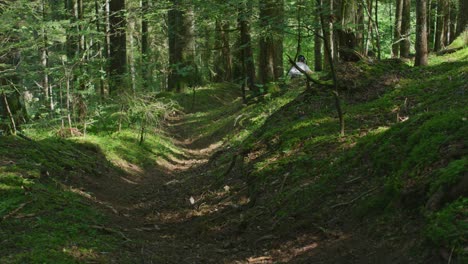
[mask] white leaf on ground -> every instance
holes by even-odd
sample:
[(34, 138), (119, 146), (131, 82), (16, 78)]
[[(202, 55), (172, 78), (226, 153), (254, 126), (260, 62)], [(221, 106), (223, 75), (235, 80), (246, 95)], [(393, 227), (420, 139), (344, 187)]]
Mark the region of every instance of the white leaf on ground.
[(195, 203), (195, 199), (191, 196), (189, 200), (192, 205)]

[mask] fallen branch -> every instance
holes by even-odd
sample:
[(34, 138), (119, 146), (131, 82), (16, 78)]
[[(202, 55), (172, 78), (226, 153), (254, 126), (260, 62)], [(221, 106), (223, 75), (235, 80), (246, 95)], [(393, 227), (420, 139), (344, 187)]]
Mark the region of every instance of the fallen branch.
[(294, 60), (288, 55), (287, 56), (289, 61), (295, 68), (306, 76), (307, 80), (319, 85), (326, 85), (314, 79), (308, 73), (298, 66)]
[(272, 261), (272, 257), (268, 256), (261, 256), (263, 257), (258, 257), (254, 258), (252, 257), (247, 259), (248, 263), (267, 263)]
[(339, 203), (332, 206), (329, 208), (333, 209), (341, 206), (345, 206), (353, 203), (359, 199), (368, 195), (377, 189), (377, 187), (374, 188), (363, 193), (351, 200), (352, 201), (347, 202)]
[(98, 230), (108, 232), (106, 233), (116, 234), (120, 236), (125, 240), (127, 241), (131, 241), (132, 240), (127, 237), (120, 231), (111, 228), (100, 226), (94, 225), (90, 226), (90, 227)]
[(460, 50), (464, 48), (465, 47), (458, 47), (456, 48), (452, 48), (443, 50), (436, 53), (437, 55), (438, 56), (439, 56), (447, 54), (455, 53), (455, 52)]
[(2, 217), (0, 222), (5, 220), (11, 217), (17, 213), (27, 205), (31, 203), (31, 201), (30, 201), (19, 205), (18, 207), (6, 215)]

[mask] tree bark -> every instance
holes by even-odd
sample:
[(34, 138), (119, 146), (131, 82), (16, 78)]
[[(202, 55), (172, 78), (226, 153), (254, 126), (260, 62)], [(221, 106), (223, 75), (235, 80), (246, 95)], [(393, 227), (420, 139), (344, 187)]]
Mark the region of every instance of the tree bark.
[(258, 88), (255, 84), (255, 67), (253, 55), (251, 38), (250, 31), (250, 22), (252, 11), (252, 6), (249, 0), (241, 2), (239, 7), (238, 14), (238, 20), (240, 32), (240, 39), (241, 57), (243, 68), (243, 76), (246, 80), (247, 85), (251, 91), (258, 92)]
[(197, 67), (195, 64), (195, 51), (194, 28), (194, 16), (192, 8), (190, 6), (184, 10), (181, 5), (182, 1), (178, 0), (172, 0), (172, 7), (168, 12), (168, 26), (169, 48), (169, 56), (170, 72), (168, 78), (168, 90), (173, 91), (180, 92), (187, 86), (193, 86), (197, 81), (198, 74), (197, 71)]
[(403, 0), (402, 13), (402, 20), (401, 29), (402, 39), (403, 39), (400, 43), (400, 56), (404, 58), (409, 58), (410, 56), (410, 36), (411, 20), (410, 13), (411, 15), (410, 9), (411, 5), (410, 4), (410, 0)]
[(396, 0), (395, 16), (394, 35), (392, 47), (392, 57), (394, 57), (395, 58), (399, 56), (400, 45), (400, 41), (402, 37), (401, 34), (402, 15), (403, 5), (403, 0)]
[(357, 29), (356, 34), (356, 45), (359, 52), (363, 53), (364, 51), (363, 46), (364, 48), (364, 32), (365, 28), (364, 13), (364, 8), (363, 3), (364, 2), (360, 1), (356, 4), (358, 5), (357, 9), (356, 18)]
[(445, 20), (446, 16), (447, 8), (447, 1), (445, 0), (438, 0), (437, 7), (437, 22), (435, 36), (434, 50), (439, 51), (445, 47), (446, 39), (446, 35), (445, 28), (446, 30), (446, 25), (445, 25), (447, 21)]
[(416, 53), (415, 62), (415, 66), (427, 66), (428, 62), (427, 27), (427, 13), (426, 0), (416, 0), (416, 40), (415, 47)]
[(322, 31), (320, 27), (320, 22), (319, 9), (320, 7), (316, 4), (315, 8), (314, 21), (317, 26), (315, 30), (314, 41), (314, 70), (317, 71), (322, 71), (323, 69), (323, 65), (322, 56), (323, 58), (322, 51), (322, 40), (321, 36), (323, 36)]
[[(52, 98), (51, 88), (49, 84), (48, 66), (49, 62), (48, 45), (48, 38), (47, 31), (44, 25), (42, 27), (42, 37), (43, 45), (41, 51), (41, 64), (43, 68), (43, 77), (42, 86), (44, 93), (44, 101), (45, 107), (50, 109), (51, 113), (54, 109), (54, 104)], [(46, 23), (46, 4), (45, 0), (42, 0), (41, 5), (42, 19), (44, 24)]]
[(110, 35), (109, 39), (110, 43), (110, 66), (109, 70), (111, 81), (110, 93), (111, 93), (122, 88), (122, 84), (124, 79), (124, 75), (126, 71), (126, 21), (124, 16), (125, 4), (125, 0), (110, 0), (109, 4), (110, 18), (109, 16), (110, 28)]
[(217, 19), (215, 23), (215, 46), (217, 54), (214, 67), (216, 75), (214, 79), (217, 82), (232, 81), (232, 59), (230, 47), (230, 37), (229, 31), (230, 29), (228, 21)]
[(458, 14), (456, 32), (454, 38), (458, 37), (461, 34), (465, 31), (468, 30), (468, 1), (464, 0), (459, 0), (459, 10)]
[(259, 69), (260, 81), (264, 84), (278, 80), (283, 74), (283, 37), (284, 15), (284, 0), (260, 0), (260, 27), (265, 31), (260, 35)]

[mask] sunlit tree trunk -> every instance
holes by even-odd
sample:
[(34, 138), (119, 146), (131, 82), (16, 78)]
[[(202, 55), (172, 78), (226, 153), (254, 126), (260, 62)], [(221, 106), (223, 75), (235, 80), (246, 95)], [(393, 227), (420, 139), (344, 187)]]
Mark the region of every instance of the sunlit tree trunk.
[(50, 111), (54, 111), (54, 104), (52, 98), (51, 87), (49, 84), (48, 63), (49, 59), (48, 48), (48, 40), (47, 31), (45, 27), (46, 19), (47, 19), (46, 14), (46, 10), (47, 8), (45, 0), (42, 0), (41, 5), (42, 18), (43, 22), (42, 29), (42, 39), (43, 45), (41, 49), (41, 63), (43, 70), (43, 77), (42, 86), (44, 94), (44, 104)]
[(427, 33), (427, 20), (426, 22), (427, 13), (426, 0), (416, 0), (416, 40), (415, 47), (416, 53), (415, 62), (415, 66), (426, 66), (428, 63), (428, 56)]
[(410, 4), (410, 0), (403, 0), (402, 13), (402, 18), (401, 29), (402, 39), (403, 39), (400, 43), (400, 57), (407, 58), (409, 58), (410, 54), (410, 39), (409, 41), (410, 35), (411, 19), (410, 15), (411, 15), (410, 9), (411, 5)]
[(398, 57), (399, 55), (400, 46), (401, 34), (402, 12), (403, 8), (403, 0), (396, 0), (395, 17), (394, 34), (392, 48), (392, 57)]
[(437, 22), (435, 36), (434, 50), (439, 51), (445, 47), (446, 39), (446, 33), (445, 29), (447, 28), (446, 25), (446, 15), (448, 7), (448, 5), (447, 0), (438, 0), (437, 7)]

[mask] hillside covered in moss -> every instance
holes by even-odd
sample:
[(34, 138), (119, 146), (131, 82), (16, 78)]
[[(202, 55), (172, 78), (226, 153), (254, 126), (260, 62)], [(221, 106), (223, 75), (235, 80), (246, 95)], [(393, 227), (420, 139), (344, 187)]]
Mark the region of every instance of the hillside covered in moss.
[[(431, 57), (430, 66), (415, 68), (398, 59), (342, 64), (338, 66), (338, 85), (345, 121), (345, 135), (341, 136), (334, 98), (328, 86), (314, 86), (307, 91), (304, 80), (289, 80), (271, 88), (269, 93), (249, 99), (247, 104), (243, 103), (239, 87), (233, 84), (219, 84), (196, 88), (185, 93), (165, 93), (145, 99), (131, 107), (131, 114), (123, 117), (116, 106), (101, 109), (86, 135), (65, 136), (60, 128), (50, 134), (49, 124), (30, 125), (18, 136), (0, 136), (0, 262), (5, 263), (465, 263), (468, 259), (468, 230), (467, 119), (468, 47), (451, 54)], [(148, 122), (158, 122), (158, 126), (146, 126), (132, 119), (143, 114)], [(158, 112), (163, 103), (172, 110), (162, 113)], [(313, 75), (325, 83), (330, 76)]]

